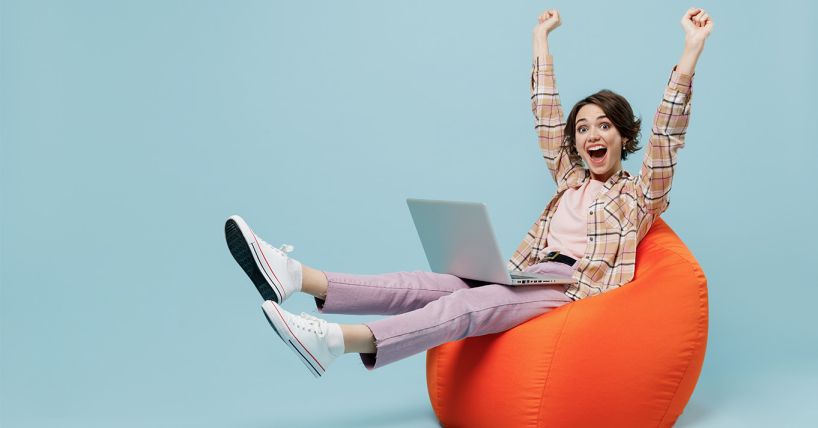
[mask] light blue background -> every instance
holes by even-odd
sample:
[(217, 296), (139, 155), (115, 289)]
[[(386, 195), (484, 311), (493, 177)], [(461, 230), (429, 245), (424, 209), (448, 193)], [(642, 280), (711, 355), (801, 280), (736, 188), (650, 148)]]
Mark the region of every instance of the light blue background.
[[(818, 355), (815, 264), (816, 164), (816, 2), (781, 1), (766, 5), (747, 2), (683, 1), (424, 2), (3, 1), (1, 8), (0, 125), (2, 190), (0, 424), (4, 427), (210, 426), (215, 427), (329, 426), (436, 427), (426, 395), (423, 354), (370, 373), (352, 356), (338, 359), (325, 378), (316, 381), (270, 330), (261, 313), (259, 296), (225, 249), (222, 226), (227, 215), (240, 212), (267, 241), (296, 245), (296, 258), (324, 270), (370, 273), (428, 268), (403, 199), (417, 197), (486, 201), (504, 252), (510, 254), (554, 191), (537, 146), (529, 104), (530, 40), (536, 17), (544, 8), (560, 8), (564, 24), (550, 37), (564, 108), (600, 88), (610, 88), (626, 96), (645, 121), (644, 139), (668, 77), (683, 48), (680, 18), (689, 5), (707, 8), (716, 24), (697, 69), (688, 145), (682, 152), (666, 219), (696, 255), (709, 278), (711, 319), (707, 358), (699, 383), (679, 427), (808, 426), (818, 418)], [(313, 311), (312, 300), (300, 295), (287, 305), (295, 311)], [(637, 172), (642, 151), (625, 164)], [(369, 318), (330, 316), (336, 322)]]

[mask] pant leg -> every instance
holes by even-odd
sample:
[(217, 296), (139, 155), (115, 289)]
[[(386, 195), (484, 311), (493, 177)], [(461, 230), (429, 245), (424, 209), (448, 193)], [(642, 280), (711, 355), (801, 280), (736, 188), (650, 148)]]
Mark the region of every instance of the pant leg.
[[(454, 341), (469, 337), (495, 333), (507, 330), (536, 316), (573, 301), (565, 292), (567, 285), (548, 285), (513, 287), (491, 284), (474, 288), (463, 288), (432, 301), (420, 309), (368, 323), (366, 323), (375, 336), (376, 354), (361, 354), (362, 361), (368, 369), (374, 369), (447, 342)], [(551, 261), (546, 267), (538, 265), (526, 270), (541, 273), (564, 273), (570, 276), (573, 267)]]
[(359, 275), (325, 272), (328, 284), (326, 299), (315, 298), (318, 309), (324, 313), (385, 315), (399, 314), (421, 308), (430, 302), (459, 290), (468, 289), (471, 283), (452, 275), (418, 271), (414, 272), (403, 272), (374, 275)]

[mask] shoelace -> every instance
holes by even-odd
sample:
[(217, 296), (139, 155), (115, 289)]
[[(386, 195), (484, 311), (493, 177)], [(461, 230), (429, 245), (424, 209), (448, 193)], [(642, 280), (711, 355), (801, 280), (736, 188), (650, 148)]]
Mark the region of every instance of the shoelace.
[(257, 236), (257, 237), (262, 244), (263, 245), (269, 248), (283, 256), (288, 257), (288, 254), (294, 251), (294, 246), (289, 244), (283, 244), (281, 247), (277, 248), (273, 246)]
[(325, 336), (327, 329), (327, 321), (310, 315), (304, 312), (302, 312), (299, 317), (292, 317), (291, 320), (292, 324), (298, 328), (306, 331), (316, 333), (320, 336)]

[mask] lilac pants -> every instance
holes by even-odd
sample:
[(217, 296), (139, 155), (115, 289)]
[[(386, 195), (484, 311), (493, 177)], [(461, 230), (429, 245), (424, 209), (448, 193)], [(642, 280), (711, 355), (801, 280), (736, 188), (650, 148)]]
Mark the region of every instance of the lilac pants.
[[(316, 299), (319, 310), (324, 313), (393, 315), (367, 324), (375, 338), (376, 354), (361, 354), (362, 361), (368, 369), (374, 369), (450, 341), (505, 331), (530, 319), (572, 301), (564, 292), (568, 286), (560, 285), (546, 285), (511, 287), (494, 284), (476, 286), (474, 281), (464, 280), (452, 275), (418, 271), (371, 275), (356, 275), (325, 272), (328, 282), (326, 300)], [(545, 262), (527, 267), (526, 272), (572, 274), (574, 267), (558, 262)]]

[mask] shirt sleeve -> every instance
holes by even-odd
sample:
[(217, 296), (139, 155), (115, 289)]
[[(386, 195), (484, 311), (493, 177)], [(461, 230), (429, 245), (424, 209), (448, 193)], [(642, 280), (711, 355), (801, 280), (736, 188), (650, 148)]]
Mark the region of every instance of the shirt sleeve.
[(637, 182), (638, 201), (641, 207), (649, 213), (657, 215), (666, 210), (669, 204), (668, 196), (670, 191), (676, 163), (678, 150), (684, 146), (691, 106), (691, 92), (693, 76), (678, 72), (674, 66), (660, 104), (655, 115), (650, 138)]
[(531, 90), (532, 110), (535, 120), (535, 129), (538, 135), (538, 142), (549, 170), (558, 187), (566, 181), (569, 174), (574, 168), (583, 168), (581, 164), (572, 162), (567, 151), (561, 149), (564, 133), (565, 122), (558, 92), (556, 86), (553, 68), (553, 58), (550, 54), (543, 58), (537, 57), (534, 62), (531, 77)]

